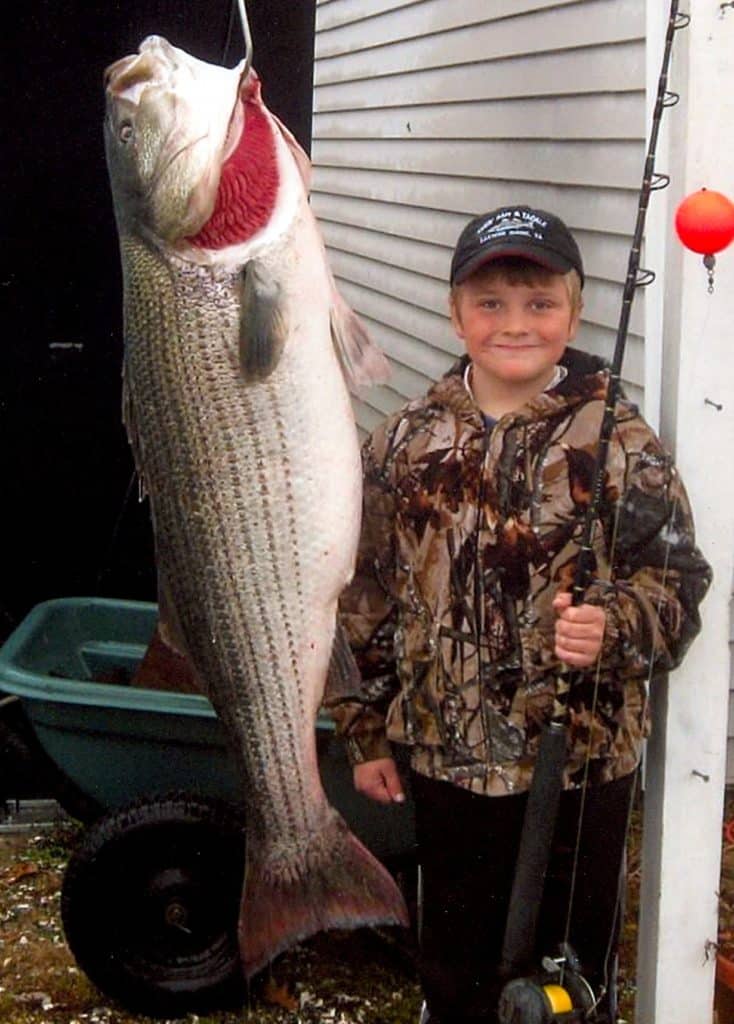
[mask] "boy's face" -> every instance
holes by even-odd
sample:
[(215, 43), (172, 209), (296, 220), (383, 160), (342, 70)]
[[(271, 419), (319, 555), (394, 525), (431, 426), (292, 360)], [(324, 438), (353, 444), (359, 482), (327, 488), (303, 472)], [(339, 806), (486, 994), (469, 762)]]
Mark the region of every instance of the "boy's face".
[(474, 372), (488, 384), (500, 384), (506, 388), (515, 385), (524, 392), (536, 385), (538, 394), (544, 389), (551, 377), (555, 366), (578, 327), (580, 312), (573, 310), (566, 282), (561, 274), (543, 274), (533, 283), (512, 283), (490, 271), (482, 269), (456, 288), (451, 300), (451, 314), (454, 327), (474, 365)]

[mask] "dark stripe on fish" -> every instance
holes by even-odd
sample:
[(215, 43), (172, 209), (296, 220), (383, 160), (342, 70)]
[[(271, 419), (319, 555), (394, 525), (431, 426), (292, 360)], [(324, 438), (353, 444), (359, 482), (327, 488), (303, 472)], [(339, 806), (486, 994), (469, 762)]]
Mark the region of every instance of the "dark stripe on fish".
[[(278, 646), (267, 611), (267, 602), (261, 590), (256, 572), (253, 572), (251, 581), (258, 608), (258, 612), (265, 634), (271, 665), (278, 665), (277, 651)], [(277, 551), (272, 521), (272, 515), (269, 503), (263, 499), (262, 508), (271, 559), (271, 567), (277, 566)], [(255, 550), (252, 543), (254, 535), (247, 516), (243, 515), (241, 519), (251, 565), (256, 565)], [(251, 444), (256, 465), (262, 465), (264, 453), (260, 441), (260, 433), (258, 429), (252, 429), (249, 433), (249, 440)], [(288, 693), (280, 672), (276, 670), (273, 674), (278, 696), (282, 707), (288, 707)], [(285, 729), (291, 765), (298, 763), (298, 750), (295, 737), (291, 729)], [(283, 760), (279, 758), (275, 765), (284, 797), (289, 792)], [(306, 825), (305, 810), (307, 805), (300, 774), (295, 772), (303, 815), (303, 821)], [(261, 486), (261, 497), (264, 499), (269, 497), (265, 479), (260, 469), (258, 473)], [(287, 815), (290, 822), (294, 822), (293, 808), (290, 800), (285, 800)], [(282, 586), (279, 580), (278, 598), (282, 608), (283, 595)], [(272, 737), (272, 720), (269, 706), (266, 711)], [(232, 485), (238, 484), (238, 478), (232, 466)], [(283, 620), (287, 621), (287, 613)], [(250, 411), (256, 411), (250, 406)], [(273, 749), (279, 748), (275, 744)]]
[[(275, 426), (282, 457), (283, 481), (285, 492), (284, 506), (288, 519), (288, 534), (287, 539), (290, 544), (290, 557), (289, 561), (293, 574), (291, 582), (295, 584), (297, 600), (301, 616), (306, 611), (302, 585), (299, 537), (294, 516), (296, 500), (292, 487), (291, 472), (291, 463), (289, 455), (288, 436), (276, 390), (271, 382), (266, 388), (266, 394), (270, 404), (270, 413)], [(297, 650), (294, 643), (292, 633), (289, 625), (287, 629), (292, 665), (296, 679), (300, 674)], [(303, 689), (298, 687), (299, 708), (302, 715), (306, 714)]]

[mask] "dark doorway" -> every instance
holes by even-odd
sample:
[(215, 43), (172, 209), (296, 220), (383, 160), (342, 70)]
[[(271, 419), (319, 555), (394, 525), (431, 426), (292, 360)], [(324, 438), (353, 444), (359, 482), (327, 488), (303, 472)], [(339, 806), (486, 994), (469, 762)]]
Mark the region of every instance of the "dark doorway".
[[(114, 60), (135, 50), (145, 35), (156, 33), (203, 59), (232, 67), (244, 54), (236, 3), (225, 0), (127, 0), (123, 3), (82, 4), (79, 0), (45, 0), (20, 6), (6, 24), (6, 92), (2, 293), (5, 305), (0, 361), (0, 401), (3, 540), (0, 640), (36, 602), (50, 597), (94, 594), (139, 599), (155, 598), (153, 558), (147, 504), (139, 504), (120, 413), (121, 291), (117, 243), (102, 147), (103, 69)], [(315, 0), (247, 0), (257, 67), (267, 105), (290, 127), (306, 149), (310, 148)]]

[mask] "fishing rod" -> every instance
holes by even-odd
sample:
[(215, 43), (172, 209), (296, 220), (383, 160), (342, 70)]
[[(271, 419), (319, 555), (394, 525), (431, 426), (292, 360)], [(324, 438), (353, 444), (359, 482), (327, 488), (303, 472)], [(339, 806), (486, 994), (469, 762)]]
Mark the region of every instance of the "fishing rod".
[[(571, 694), (584, 676), (584, 672), (573, 672), (563, 665), (558, 679), (552, 715), (543, 730), (525, 812), (502, 949), (501, 972), (509, 980), (502, 993), (498, 1012), (500, 1024), (550, 1024), (562, 1020), (568, 1024), (593, 1021), (599, 997), (584, 978), (573, 950), (565, 943), (558, 958), (544, 957), (540, 973), (529, 977), (519, 976), (534, 960), (538, 919), (563, 784)], [(639, 268), (646, 215), (651, 193), (667, 187), (670, 177), (654, 172), (655, 156), (663, 110), (678, 103), (679, 96), (667, 90), (668, 74), (675, 33), (689, 24), (690, 15), (678, 13), (679, 0), (671, 0), (662, 62), (632, 244), (630, 250), (614, 351), (611, 363), (589, 501), (584, 520), (572, 590), (572, 606), (580, 605), (592, 580), (596, 562), (592, 542), (602, 505), (608, 452), (615, 425), (615, 409), (621, 390), (621, 375), (633, 299), (637, 289), (649, 285), (655, 278), (654, 272)]]

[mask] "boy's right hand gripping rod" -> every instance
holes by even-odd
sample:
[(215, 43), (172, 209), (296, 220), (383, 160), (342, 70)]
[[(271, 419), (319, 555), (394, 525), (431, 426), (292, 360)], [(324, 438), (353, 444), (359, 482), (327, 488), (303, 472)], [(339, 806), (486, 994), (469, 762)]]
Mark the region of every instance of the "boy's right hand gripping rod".
[[(502, 950), (502, 972), (508, 979), (516, 976), (533, 963), (538, 916), (557, 816), (566, 756), (570, 692), (583, 674), (564, 670), (558, 678), (553, 715), (542, 733), (525, 814)], [(649, 198), (652, 191), (664, 188), (669, 184), (669, 176), (654, 173), (655, 153), (663, 109), (676, 103), (680, 97), (666, 89), (674, 32), (689, 24), (689, 15), (678, 14), (678, 0), (672, 0), (650, 137), (640, 194), (636, 225), (630, 252), (613, 358), (610, 368), (605, 407), (600, 430), (590, 501), (585, 517), (572, 594), (572, 604), (576, 606), (582, 603), (594, 570), (592, 541), (602, 500), (608, 451), (615, 421), (615, 408), (620, 390), (620, 381), (632, 302), (636, 289), (651, 283), (655, 276), (653, 272), (640, 269), (640, 253)]]

